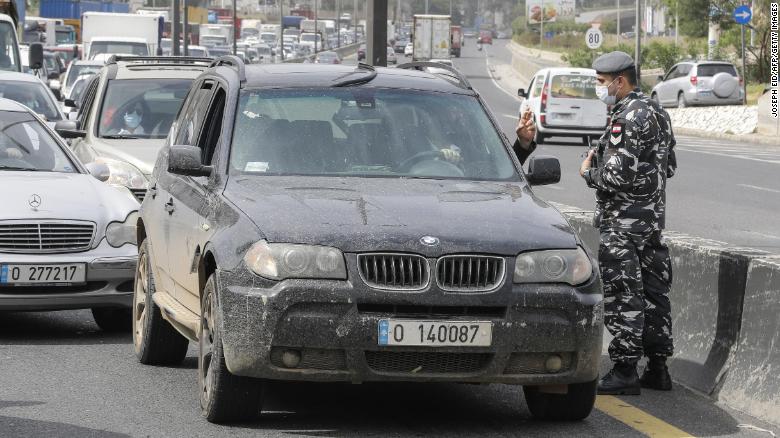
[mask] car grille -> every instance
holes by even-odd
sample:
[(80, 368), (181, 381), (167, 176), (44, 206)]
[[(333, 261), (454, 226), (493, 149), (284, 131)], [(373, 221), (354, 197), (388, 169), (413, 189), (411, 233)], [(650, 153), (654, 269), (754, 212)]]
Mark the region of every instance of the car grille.
[(147, 190), (146, 188), (140, 188), (142, 189), (135, 188), (131, 188), (130, 190), (132, 194), (136, 197), (140, 204), (144, 200)]
[(33, 222), (19, 221), (0, 222), (0, 251), (7, 252), (30, 253), (49, 253), (83, 251), (90, 248), (95, 232), (95, 224), (90, 222), (76, 221), (37, 221)]
[(427, 260), (423, 256), (409, 254), (375, 253), (373, 254), (358, 254), (358, 261), (360, 274), (364, 282), (370, 286), (382, 289), (405, 290), (416, 290), (424, 288), (428, 285), (430, 274)]
[(504, 259), (500, 257), (476, 255), (455, 255), (440, 258), (437, 263), (437, 284), (441, 289), (449, 291), (479, 292), (492, 290), (499, 286), (503, 281), (505, 269)]
[(365, 351), (366, 359), (369, 367), (376, 372), (391, 373), (437, 374), (460, 373), (474, 373), (486, 368), (492, 359), (492, 353), (457, 353), (435, 352), (398, 352), (376, 351)]

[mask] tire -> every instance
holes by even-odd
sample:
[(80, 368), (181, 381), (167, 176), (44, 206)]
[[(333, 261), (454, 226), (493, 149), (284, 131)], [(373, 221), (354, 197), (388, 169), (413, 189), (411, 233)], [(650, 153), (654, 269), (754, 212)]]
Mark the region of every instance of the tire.
[(677, 104), (677, 108), (684, 108), (688, 107), (688, 105), (683, 92), (679, 92), (678, 95)]
[(146, 238), (140, 245), (134, 285), (134, 295), (132, 313), (133, 341), (135, 352), (140, 363), (148, 365), (178, 365), (185, 359), (189, 341), (162, 318), (160, 308), (151, 300), (156, 288), (150, 267), (151, 262), (148, 250), (148, 244)]
[(208, 279), (202, 294), (201, 320), (199, 327), (198, 360), (198, 382), (200, 390), (200, 402), (202, 415), (210, 422), (219, 423), (256, 420), (260, 416), (264, 391), (264, 380), (234, 375), (227, 369), (223, 351), (220, 329), (215, 319), (216, 314), (216, 280), (213, 273)]
[(568, 394), (551, 394), (539, 392), (536, 387), (528, 386), (523, 388), (526, 403), (533, 417), (539, 420), (554, 421), (578, 421), (588, 417), (595, 403), (598, 380), (590, 382), (568, 385)]
[(123, 308), (91, 308), (93, 318), (100, 329), (106, 332), (126, 332), (131, 330), (132, 326), (132, 313), (131, 309)]

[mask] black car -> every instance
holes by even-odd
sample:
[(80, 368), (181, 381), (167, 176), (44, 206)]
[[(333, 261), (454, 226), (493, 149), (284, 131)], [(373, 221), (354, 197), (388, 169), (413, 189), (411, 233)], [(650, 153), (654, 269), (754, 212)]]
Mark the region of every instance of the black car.
[(548, 419), (582, 419), (592, 410), (602, 344), (602, 290), (595, 265), (583, 249), (581, 241), (560, 213), (535, 195), (530, 185), (558, 182), (561, 170), (555, 158), (533, 158), (526, 174), (484, 103), (457, 70), (436, 65), (443, 74), (424, 73), (427, 63), (405, 64), (393, 69), (309, 64), (244, 65), (235, 57), (225, 57), (195, 80), (155, 166), (138, 225), (139, 258), (135, 293), (134, 344), (139, 361), (146, 364), (176, 364), (185, 358), (189, 341), (199, 342), (198, 370), (202, 412), (210, 422), (258, 417), (265, 380), (458, 382), (522, 384), (532, 415)]

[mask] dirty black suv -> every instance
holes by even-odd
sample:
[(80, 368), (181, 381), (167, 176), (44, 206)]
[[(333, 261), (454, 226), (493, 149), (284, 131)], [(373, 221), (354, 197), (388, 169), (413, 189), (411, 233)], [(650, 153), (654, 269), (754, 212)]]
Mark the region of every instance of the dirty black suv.
[(582, 419), (592, 410), (602, 342), (602, 293), (595, 265), (562, 215), (535, 195), (529, 186), (557, 182), (561, 170), (555, 158), (533, 158), (526, 174), (481, 98), (455, 69), (439, 67), (433, 75), (420, 62), (385, 68), (291, 64), (246, 66), (235, 57), (222, 57), (194, 82), (156, 162), (138, 224), (139, 259), (135, 284), (134, 343), (138, 358), (144, 364), (171, 364), (183, 361), (189, 341), (198, 342), (198, 367), (202, 412), (210, 422), (246, 420), (260, 415), (265, 380), (347, 381), (486, 382), (522, 385), (531, 414), (544, 419)]

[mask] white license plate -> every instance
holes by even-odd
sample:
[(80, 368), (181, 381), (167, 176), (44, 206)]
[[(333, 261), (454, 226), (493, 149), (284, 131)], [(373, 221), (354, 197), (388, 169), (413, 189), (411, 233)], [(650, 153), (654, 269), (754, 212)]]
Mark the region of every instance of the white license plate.
[(490, 346), (492, 341), (492, 322), (478, 321), (442, 321), (420, 320), (395, 320), (381, 319), (378, 325), (378, 345), (383, 346), (422, 346), (435, 347), (466, 346), (483, 347)]
[(707, 89), (699, 89), (698, 92), (699, 95), (704, 96), (710, 96), (712, 95), (712, 91)]
[(86, 282), (85, 264), (49, 264), (43, 265), (21, 264), (0, 264), (0, 285), (66, 284), (82, 283)]

